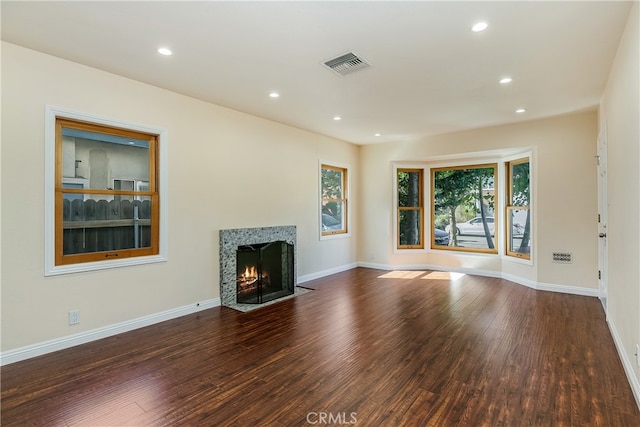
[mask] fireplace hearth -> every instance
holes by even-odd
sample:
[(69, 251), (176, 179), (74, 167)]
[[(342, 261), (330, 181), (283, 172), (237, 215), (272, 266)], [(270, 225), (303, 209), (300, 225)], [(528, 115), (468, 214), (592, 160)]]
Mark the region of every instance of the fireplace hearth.
[(293, 267), (293, 245), (283, 241), (275, 241), (266, 243), (239, 246), (236, 252), (237, 273), (236, 278), (236, 303), (241, 304), (259, 304), (294, 294)]

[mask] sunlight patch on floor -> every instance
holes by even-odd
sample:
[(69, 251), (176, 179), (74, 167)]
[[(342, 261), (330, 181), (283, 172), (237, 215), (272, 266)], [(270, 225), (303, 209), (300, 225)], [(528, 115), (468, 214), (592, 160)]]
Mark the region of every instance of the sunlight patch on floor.
[(448, 272), (434, 271), (424, 276), (423, 279), (442, 280), (449, 280), (453, 281), (457, 280), (461, 278), (466, 275), (464, 273)]
[(404, 279), (411, 279), (419, 277), (425, 274), (427, 271), (417, 271), (413, 270), (411, 271), (393, 270), (378, 277), (381, 278)]
[(418, 278), (436, 280), (442, 280), (455, 281), (465, 276), (465, 273), (434, 271), (429, 272), (424, 270), (393, 270), (379, 276), (377, 278), (398, 279), (411, 279)]

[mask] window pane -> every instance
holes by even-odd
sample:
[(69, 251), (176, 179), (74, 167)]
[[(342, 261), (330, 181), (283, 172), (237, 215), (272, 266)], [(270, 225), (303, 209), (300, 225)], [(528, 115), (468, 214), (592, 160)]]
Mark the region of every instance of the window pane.
[(529, 161), (511, 164), (511, 205), (516, 206), (529, 206), (530, 204), (529, 196), (530, 180), (530, 174)]
[(399, 207), (421, 207), (421, 171), (406, 171), (398, 170), (398, 203)]
[(343, 199), (343, 174), (341, 170), (328, 169), (322, 168), (322, 188), (323, 198)]
[(117, 196), (90, 194), (85, 194), (80, 198), (69, 198), (70, 194), (63, 194), (63, 251), (64, 255), (151, 247), (151, 197), (140, 196), (138, 201), (116, 200)]
[(514, 207), (509, 207), (507, 210), (507, 217), (509, 222), (507, 255), (511, 255), (529, 259), (531, 249), (530, 218), (530, 209), (518, 209)]
[(528, 158), (523, 158), (507, 163), (507, 170), (509, 178), (508, 188), (509, 190), (506, 213), (506, 218), (508, 222), (507, 233), (507, 255), (513, 256), (521, 258), (530, 259), (532, 233), (531, 228), (532, 221), (531, 216), (532, 212), (529, 208), (531, 203), (530, 196), (530, 162)]
[(497, 228), (494, 212), (495, 208), (495, 194), (496, 164), (450, 168), (433, 169), (433, 201), (435, 245), (440, 247), (446, 245), (436, 242), (439, 233), (443, 239), (439, 242), (446, 242), (444, 235), (436, 230), (442, 230), (449, 234), (448, 248), (467, 248), (472, 251), (497, 252), (494, 240)]
[(330, 202), (323, 203), (322, 212), (322, 231), (332, 231), (343, 230), (345, 229), (344, 206), (343, 202), (330, 201)]
[(420, 248), (424, 248), (423, 237), (423, 174), (423, 169), (397, 169), (397, 176), (398, 230), (398, 247), (410, 249)]
[(422, 223), (421, 210), (415, 210), (400, 210), (398, 214), (399, 234), (399, 246), (419, 246), (422, 244), (421, 239), (420, 224)]
[[(150, 153), (148, 140), (129, 138), (96, 132), (62, 127), (62, 178), (78, 178), (87, 180), (89, 189), (114, 189), (123, 182), (149, 181), (149, 157)], [(123, 187), (122, 190), (135, 190), (135, 188)]]
[(321, 233), (324, 235), (347, 234), (347, 184), (346, 180), (347, 176), (347, 169), (335, 166), (321, 165)]

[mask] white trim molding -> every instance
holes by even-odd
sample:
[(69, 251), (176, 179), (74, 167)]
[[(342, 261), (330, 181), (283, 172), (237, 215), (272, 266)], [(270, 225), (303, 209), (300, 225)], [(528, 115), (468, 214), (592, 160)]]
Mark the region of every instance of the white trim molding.
[(327, 276), (349, 270), (354, 269), (360, 265), (357, 263), (352, 263), (333, 268), (310, 274), (298, 277), (297, 282), (298, 285), (306, 282)]
[[(135, 265), (168, 261), (168, 226), (169, 222), (168, 183), (168, 131), (165, 129), (123, 121), (46, 105), (45, 110), (45, 146), (44, 219), (45, 223), (44, 248), (44, 275), (49, 276)], [(158, 151), (159, 156), (158, 173), (159, 192), (160, 196), (159, 253), (155, 255), (77, 264), (55, 266), (55, 259), (55, 160), (55, 124), (58, 117), (84, 121), (114, 127), (124, 128), (157, 135), (159, 140)]]
[(403, 265), (392, 265), (363, 262), (359, 262), (357, 266), (362, 267), (385, 270), (389, 271), (394, 270), (434, 270), (468, 274), (489, 277), (500, 278), (537, 290), (563, 293), (586, 296), (598, 297), (598, 289), (555, 284), (542, 283), (498, 271), (483, 270), (468, 268), (451, 268), (440, 265), (419, 264)]
[(636, 403), (640, 410), (640, 383), (635, 373), (632, 362), (625, 351), (624, 346), (615, 326), (615, 325), (611, 320), (607, 319), (607, 323), (613, 339), (617, 351), (622, 363), (626, 375), (632, 390)]
[(171, 309), (161, 312), (87, 331), (30, 345), (12, 350), (7, 351), (0, 353), (0, 366), (6, 365), (60, 350), (112, 336), (155, 324), (218, 306), (220, 306), (220, 297), (211, 299)]

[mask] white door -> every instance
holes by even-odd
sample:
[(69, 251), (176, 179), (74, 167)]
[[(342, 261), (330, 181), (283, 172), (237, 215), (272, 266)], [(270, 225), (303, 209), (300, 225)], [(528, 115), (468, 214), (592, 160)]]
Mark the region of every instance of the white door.
[(599, 280), (599, 296), (607, 316), (608, 267), (607, 223), (608, 211), (607, 170), (607, 127), (605, 122), (598, 137), (597, 148), (598, 194), (598, 258)]

